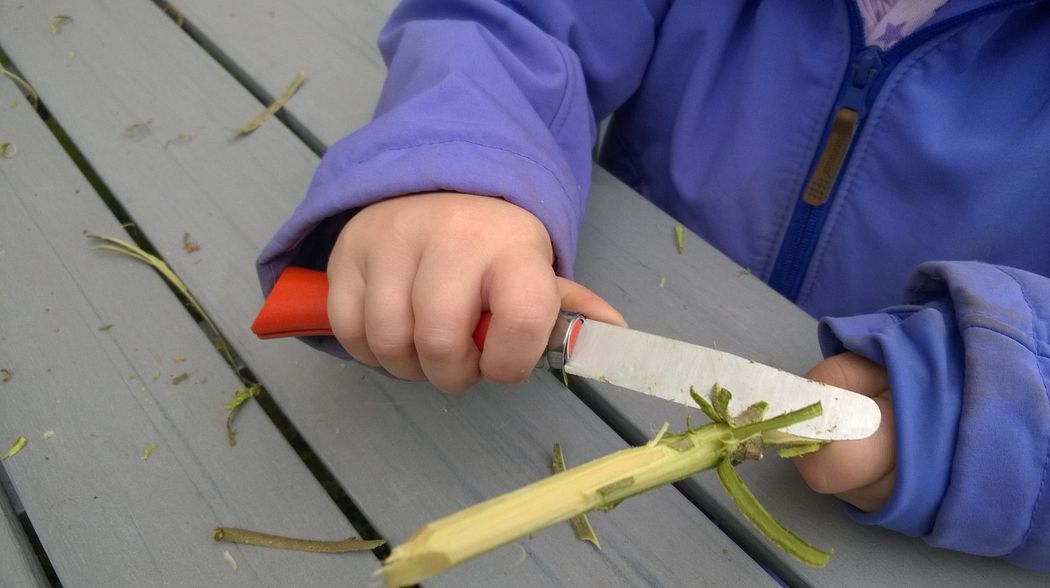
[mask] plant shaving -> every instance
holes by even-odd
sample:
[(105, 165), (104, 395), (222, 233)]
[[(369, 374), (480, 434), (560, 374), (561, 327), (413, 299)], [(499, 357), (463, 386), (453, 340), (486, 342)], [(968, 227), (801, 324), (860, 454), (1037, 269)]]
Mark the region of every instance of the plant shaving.
[(13, 143), (9, 142), (0, 142), (0, 157), (6, 159), (10, 159), (14, 158), (17, 153), (17, 148)]
[(191, 254), (200, 250), (201, 247), (199, 243), (190, 239), (190, 233), (184, 233), (182, 239), (182, 244), (184, 252), (188, 254)]
[(231, 567), (235, 573), (238, 569), (238, 565), (236, 561), (228, 550), (224, 550), (224, 556), (223, 554), (224, 559)]
[(0, 74), (14, 81), (24, 92), (34, 108), (38, 106), (39, 100), (39, 96), (33, 87), (24, 79), (18, 75), (4, 67), (2, 63), (0, 63)]
[(236, 391), (232, 399), (225, 404), (227, 411), (226, 425), (228, 442), (230, 446), (235, 446), (236, 442), (237, 432), (233, 425), (233, 422), (242, 405), (251, 398), (257, 396), (260, 392), (261, 388), (259, 384), (252, 384)]
[(97, 328), (98, 331), (103, 332), (107, 332), (114, 326), (111, 324), (106, 324), (98, 327)]
[(196, 131), (195, 133), (179, 133), (175, 138), (165, 141), (164, 146), (165, 151), (172, 144), (178, 145), (187, 144), (193, 141), (196, 135)]
[(322, 553), (342, 553), (372, 550), (385, 544), (385, 540), (364, 540), (354, 537), (333, 541), (299, 539), (230, 527), (216, 527), (213, 532), (213, 538), (217, 541), (288, 550)]
[[(236, 362), (222, 334), (179, 276), (161, 259), (128, 242), (109, 236), (86, 235), (99, 244), (97, 248), (122, 254), (131, 257), (151, 266), (175, 288), (181, 296), (209, 327), (213, 344), (230, 366), (235, 366)], [(226, 425), (228, 442), (233, 447), (236, 443), (236, 431), (232, 424), (241, 405), (250, 398), (259, 395), (261, 386), (242, 377), (241, 379), (244, 386), (236, 391), (232, 400), (226, 404), (227, 410)], [(189, 374), (180, 374), (178, 382), (173, 379), (173, 385), (183, 381)], [(159, 379), (159, 372), (153, 379)]]
[(142, 460), (144, 461), (148, 460), (153, 453), (157, 450), (157, 444), (153, 443), (144, 448), (142, 456)]
[(90, 235), (86, 236), (99, 244), (97, 248), (114, 252), (134, 258), (152, 267), (174, 287), (198, 315), (202, 317), (211, 331), (213, 343), (231, 366), (236, 363), (226, 343), (219, 330), (179, 276), (161, 259), (147, 252), (134, 244), (109, 236)]
[(674, 240), (677, 252), (680, 254), (684, 252), (685, 242), (685, 227), (679, 223), (674, 226)]
[(252, 132), (259, 128), (262, 124), (277, 112), (298, 90), (305, 80), (305, 73), (299, 72), (281, 95), (276, 98), (265, 110), (241, 126), (234, 129), (228, 129), (235, 133), (235, 137), (243, 136)]
[(126, 127), (123, 134), (125, 138), (134, 139), (147, 135), (150, 130), (152, 119), (144, 122), (140, 122), (132, 124)]
[(163, 9), (163, 13), (168, 14), (176, 23), (179, 28), (183, 27), (185, 19), (183, 13), (174, 6), (169, 4)]
[[(601, 551), (601, 545), (586, 514), (581, 514), (571, 518), (569, 521), (571, 527), (577, 540), (590, 542)], [(567, 470), (563, 453), (560, 444), (554, 443), (552, 453), (552, 468), (554, 475)]]
[(51, 438), (55, 435), (55, 432), (52, 430), (46, 430), (42, 433), (42, 437), (45, 441)]
[(0, 383), (6, 383), (10, 381), (13, 376), (13, 372), (6, 368), (0, 368)]
[(722, 460), (717, 467), (717, 473), (725, 489), (743, 515), (771, 541), (800, 561), (810, 566), (819, 568), (826, 566), (832, 555), (831, 551), (822, 551), (809, 544), (779, 523), (761, 504), (744, 483), (728, 458)]
[(180, 384), (189, 378), (189, 374), (185, 372), (172, 377), (171, 385), (178, 385)]
[(52, 15), (48, 20), (52, 34), (58, 35), (62, 28), (69, 23), (73, 22), (73, 17), (66, 15)]
[(21, 451), (25, 447), (27, 443), (27, 439), (23, 436), (19, 436), (10, 447), (6, 453), (0, 461), (3, 461), (13, 457)]

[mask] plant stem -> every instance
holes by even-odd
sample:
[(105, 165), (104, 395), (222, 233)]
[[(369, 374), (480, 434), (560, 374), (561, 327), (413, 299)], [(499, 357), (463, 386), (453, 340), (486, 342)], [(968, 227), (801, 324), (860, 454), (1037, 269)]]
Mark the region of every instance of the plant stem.
[[(666, 426), (646, 445), (623, 450), (562, 472), (425, 525), (404, 543), (393, 550), (381, 569), (387, 586), (403, 586), (415, 584), (463, 562), (551, 525), (597, 509), (610, 510), (627, 498), (720, 465), (732, 472), (732, 461), (751, 455), (747, 450), (753, 445), (760, 451), (763, 444), (799, 443), (800, 438), (776, 431), (822, 414), (819, 403), (766, 420), (735, 427), (726, 412), (730, 393), (716, 385), (713, 390), (714, 405), (694, 393), (694, 398), (717, 422), (676, 434), (666, 432)], [(810, 565), (824, 565), (827, 555), (809, 546), (783, 528), (763, 509), (738, 477), (722, 478), (727, 489), (744, 512), (764, 533), (775, 532), (770, 538)], [(756, 413), (765, 407), (755, 405)]]
[(353, 537), (336, 541), (312, 540), (292, 538), (231, 527), (216, 527), (213, 532), (213, 537), (216, 541), (243, 544), (280, 549), (324, 553), (340, 553), (370, 550), (385, 544), (384, 540), (363, 540)]
[(728, 425), (713, 423), (683, 435), (667, 434), (655, 444), (625, 449), (563, 472), (430, 523), (419, 530), (404, 544), (394, 549), (382, 568), (387, 586), (402, 586), (414, 584), (479, 555), (553, 524), (596, 509), (609, 510), (625, 499), (648, 490), (683, 479), (698, 472), (715, 467), (737, 444)]

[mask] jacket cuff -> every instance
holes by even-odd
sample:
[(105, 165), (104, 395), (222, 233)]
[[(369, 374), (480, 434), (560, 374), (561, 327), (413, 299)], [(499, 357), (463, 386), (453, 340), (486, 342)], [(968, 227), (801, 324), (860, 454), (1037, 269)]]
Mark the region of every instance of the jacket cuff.
[(884, 507), (873, 513), (850, 512), (858, 522), (883, 526), (911, 535), (921, 536), (932, 545), (978, 555), (1001, 557), (1022, 566), (1050, 572), (1050, 327), (1046, 318), (1050, 307), (1050, 279), (1020, 270), (976, 262), (931, 262), (920, 265), (908, 287), (907, 302), (916, 305), (863, 316), (821, 321), (820, 334), (825, 355), (851, 350), (887, 366), (892, 390), (897, 443), (897, 477), (892, 497)]
[(890, 500), (879, 510), (869, 513), (847, 506), (850, 516), (862, 524), (882, 526), (911, 536), (926, 536), (934, 526), (941, 502), (948, 486), (961, 405), (962, 354), (949, 303), (923, 307), (898, 307), (882, 313), (844, 318), (826, 318), (821, 321), (819, 331), (822, 350), (826, 356), (850, 350), (887, 367), (892, 392), (896, 437), (896, 481)]

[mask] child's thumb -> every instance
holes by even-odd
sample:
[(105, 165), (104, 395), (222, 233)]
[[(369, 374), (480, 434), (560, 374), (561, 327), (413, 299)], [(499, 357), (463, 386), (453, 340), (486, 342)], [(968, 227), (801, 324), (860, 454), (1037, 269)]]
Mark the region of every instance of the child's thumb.
[(556, 277), (561, 302), (560, 308), (565, 311), (581, 313), (588, 318), (602, 322), (626, 327), (627, 324), (622, 315), (610, 304), (591, 290), (575, 282), (561, 277)]

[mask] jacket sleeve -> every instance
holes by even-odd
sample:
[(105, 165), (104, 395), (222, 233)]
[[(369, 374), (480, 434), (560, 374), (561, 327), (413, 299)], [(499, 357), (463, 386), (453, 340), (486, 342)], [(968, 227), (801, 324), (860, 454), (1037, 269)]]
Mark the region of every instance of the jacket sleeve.
[(528, 209), (544, 223), (553, 241), (559, 274), (570, 276), (589, 182), (596, 122), (628, 98), (639, 85), (654, 44), (656, 29), (665, 9), (663, 0), (618, 1), (616, 10), (609, 10), (606, 0), (506, 0), (406, 0), (395, 11), (380, 34), (379, 45), (389, 70), (373, 121), (332, 146), (324, 156), (303, 201), (262, 252), (257, 263), (262, 288), (267, 294), (281, 270), (294, 260), (296, 264), (323, 269), (335, 237), (354, 210), (382, 199), (417, 192), (443, 190), (498, 196)]
[(933, 545), (974, 554), (1001, 557), (1024, 567), (1050, 572), (1050, 395), (1050, 279), (1015, 269), (976, 262), (931, 262), (919, 266), (907, 289), (907, 304), (872, 315), (822, 320), (821, 344), (825, 355), (852, 350), (886, 366), (890, 377), (897, 437), (897, 474), (894, 492), (885, 507), (870, 514), (850, 509), (855, 520), (922, 537)]

